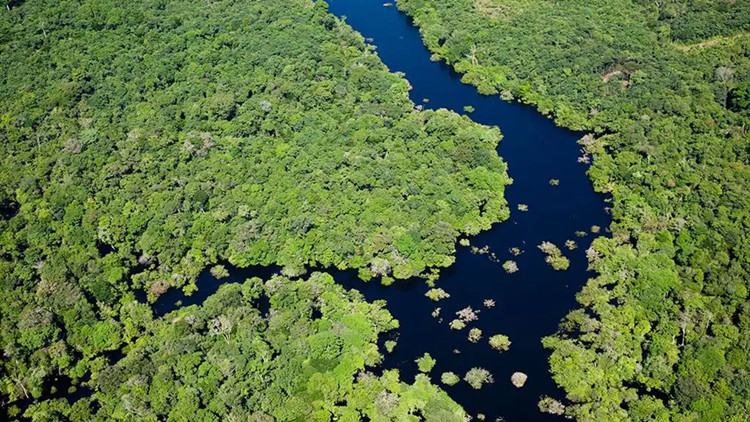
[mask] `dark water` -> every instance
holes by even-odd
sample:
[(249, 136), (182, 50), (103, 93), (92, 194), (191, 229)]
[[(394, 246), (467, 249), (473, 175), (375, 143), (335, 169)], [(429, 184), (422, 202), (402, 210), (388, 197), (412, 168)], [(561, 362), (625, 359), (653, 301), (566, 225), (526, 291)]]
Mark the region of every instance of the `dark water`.
[[(541, 337), (554, 333), (561, 318), (576, 306), (574, 295), (592, 274), (587, 271), (585, 252), (594, 236), (579, 238), (574, 233), (580, 230), (589, 232), (592, 225), (607, 227), (609, 223), (604, 197), (594, 193), (583, 165), (576, 162), (580, 152), (576, 142), (582, 135), (558, 127), (531, 107), (502, 101), (499, 97), (480, 96), (473, 87), (460, 83), (460, 76), (443, 63), (433, 63), (410, 19), (392, 7), (383, 7), (383, 0), (329, 0), (329, 9), (376, 45), (381, 58), (392, 71), (403, 71), (413, 87), (411, 98), (418, 104), (428, 97), (427, 109), (445, 108), (462, 113), (465, 105), (473, 105), (472, 119), (483, 124), (499, 126), (505, 136), (497, 151), (509, 165), (509, 172), (514, 181), (505, 194), (512, 211), (510, 219), (471, 239), (472, 245), (480, 247), (488, 245), (501, 262), (492, 262), (487, 255), (473, 254), (468, 247), (459, 247), (455, 265), (443, 272), (438, 284), (452, 296), (436, 304), (423, 296), (428, 288), (422, 280), (403, 281), (387, 287), (374, 282), (362, 283), (353, 271), (334, 271), (333, 276), (345, 287), (357, 289), (369, 300), (386, 299), (389, 311), (401, 322), (396, 350), (386, 357), (383, 368), (399, 368), (403, 379), (411, 383), (416, 373), (415, 359), (428, 351), (438, 362), (432, 373), (433, 382), (438, 382), (441, 372), (452, 371), (462, 376), (474, 366), (486, 368), (494, 375), (495, 383), (477, 391), (464, 382), (452, 387), (444, 386), (447, 392), (471, 414), (484, 413), (490, 422), (501, 416), (510, 422), (554, 420), (562, 418), (540, 413), (537, 407), (539, 396), (546, 395), (562, 398), (563, 394), (554, 384), (548, 372), (548, 352), (541, 347)], [(167, 292), (154, 306), (159, 315), (175, 309), (178, 301), (185, 305), (201, 302), (218, 288), (219, 283), (206, 272), (198, 281), (199, 290), (189, 298), (176, 291)], [(535, 246), (546, 240), (557, 244), (572, 261), (568, 271), (555, 271), (544, 262), (545, 255)], [(458, 310), (468, 306), (481, 310), (478, 320), (459, 332), (447, 326)], [(231, 271), (230, 282), (241, 281), (250, 276), (267, 277), (276, 270), (263, 267)], [(489, 347), (487, 339), (492, 334), (507, 334), (513, 343), (509, 352), (499, 353)], [(517, 390), (509, 380), (514, 371), (525, 372), (529, 377), (525, 386)], [(467, 341), (468, 329), (478, 326), (485, 337), (476, 345)], [(509, 259), (515, 260), (521, 270), (514, 274), (506, 274), (499, 263)], [(576, 240), (579, 248), (569, 252), (563, 245), (567, 239)], [(442, 323), (430, 315), (435, 306), (441, 306)], [(482, 304), (484, 299), (495, 299), (497, 306), (486, 310)], [(526, 251), (515, 258), (509, 251), (514, 246)], [(529, 212), (517, 211), (518, 203), (528, 204)], [(560, 179), (560, 186), (550, 186), (549, 179)]]
[(14, 201), (0, 201), (0, 219), (9, 220), (17, 214), (19, 210), (19, 204)]
[[(152, 306), (155, 316), (162, 316), (183, 306), (188, 306), (198, 304), (202, 304), (206, 299), (217, 291), (221, 284), (230, 283), (243, 282), (249, 278), (258, 277), (265, 280), (269, 278), (280, 271), (280, 268), (275, 266), (253, 266), (245, 268), (238, 268), (232, 267), (227, 264), (226, 266), (230, 271), (230, 276), (218, 280), (211, 275), (209, 271), (205, 271), (201, 273), (196, 281), (198, 289), (189, 296), (184, 295), (183, 290), (171, 289), (161, 295), (158, 299)], [(140, 301), (145, 302), (145, 295), (141, 295)]]

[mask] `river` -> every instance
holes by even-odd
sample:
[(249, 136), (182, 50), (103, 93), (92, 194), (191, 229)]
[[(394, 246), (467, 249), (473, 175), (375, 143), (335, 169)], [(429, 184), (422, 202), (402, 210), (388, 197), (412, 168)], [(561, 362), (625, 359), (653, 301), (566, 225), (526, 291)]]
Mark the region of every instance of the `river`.
[[(568, 311), (576, 307), (575, 294), (592, 274), (588, 272), (585, 251), (593, 238), (591, 226), (609, 227), (605, 196), (594, 193), (584, 165), (576, 162), (581, 150), (575, 142), (583, 135), (559, 127), (532, 107), (504, 101), (497, 96), (481, 96), (474, 87), (460, 83), (460, 76), (444, 63), (430, 62), (430, 56), (411, 20), (393, 6), (385, 7), (382, 0), (329, 0), (329, 10), (363, 34), (375, 46), (381, 59), (391, 70), (404, 72), (413, 87), (411, 99), (429, 109), (445, 108), (464, 114), (464, 105), (475, 107), (470, 117), (479, 123), (501, 127), (504, 137), (497, 151), (508, 164), (513, 183), (505, 193), (512, 211), (510, 219), (471, 239), (472, 246), (488, 246), (501, 262), (492, 262), (487, 255), (473, 253), (469, 247), (459, 247), (455, 264), (442, 273), (437, 285), (450, 293), (451, 297), (436, 304), (423, 297), (428, 288), (422, 280), (403, 281), (387, 287), (374, 282), (363, 283), (350, 271), (334, 271), (333, 275), (344, 287), (358, 289), (369, 300), (386, 299), (388, 310), (401, 322), (396, 349), (386, 356), (383, 368), (398, 368), (404, 380), (411, 383), (417, 371), (414, 360), (427, 351), (438, 360), (431, 377), (437, 383), (442, 372), (449, 370), (461, 375), (474, 366), (486, 368), (494, 375), (495, 383), (475, 391), (465, 382), (443, 388), (473, 416), (483, 412), (489, 422), (501, 417), (510, 422), (559, 420), (563, 418), (540, 413), (536, 405), (540, 396), (565, 397), (550, 378), (547, 361), (550, 354), (541, 346), (541, 338), (555, 332), (559, 322)], [(187, 298), (178, 291), (167, 292), (154, 306), (158, 315), (176, 308), (175, 303), (190, 304), (199, 303), (218, 288), (219, 283), (206, 272), (198, 280), (199, 291)], [(482, 310), (477, 321), (469, 325), (483, 330), (484, 338), (476, 344), (467, 341), (468, 328), (457, 332), (447, 326), (458, 310), (467, 306)], [(545, 256), (537, 247), (543, 241), (551, 241), (560, 247), (572, 263), (567, 271), (555, 271), (543, 261)], [(268, 277), (278, 269), (272, 268), (232, 269), (230, 277), (221, 282), (241, 281), (250, 276)], [(510, 350), (501, 354), (487, 345), (487, 336), (504, 333), (513, 341)], [(518, 370), (529, 375), (526, 385), (519, 389), (510, 384), (510, 375)], [(500, 265), (507, 259), (516, 260), (520, 271), (508, 275)], [(567, 239), (576, 240), (578, 248), (570, 252), (563, 246)], [(436, 305), (441, 307), (442, 321), (430, 316)], [(495, 300), (496, 306), (490, 309), (482, 307), (485, 299)], [(516, 258), (508, 251), (515, 246), (525, 252)], [(518, 211), (517, 204), (528, 204), (528, 212)], [(576, 237), (575, 231), (588, 231), (587, 237)], [(550, 179), (559, 179), (559, 186), (551, 186)]]

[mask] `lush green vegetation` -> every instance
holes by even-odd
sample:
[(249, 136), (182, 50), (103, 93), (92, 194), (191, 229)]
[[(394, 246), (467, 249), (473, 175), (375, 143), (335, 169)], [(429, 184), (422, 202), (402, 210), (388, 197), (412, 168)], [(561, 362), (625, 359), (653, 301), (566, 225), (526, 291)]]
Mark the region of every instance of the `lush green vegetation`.
[(452, 386), (458, 383), (460, 380), (459, 376), (452, 372), (445, 372), (441, 374), (441, 381), (442, 383), (447, 385)]
[[(224, 260), (238, 266), (279, 264), (289, 276), (301, 274), (310, 265), (359, 269), (361, 277), (403, 278), (434, 275), (433, 269), (451, 264), (458, 234), (474, 234), (509, 215), (502, 193), (509, 180), (495, 149), (501, 133), (447, 111), (417, 111), (408, 97), (408, 83), (401, 77), (389, 72), (359, 34), (329, 14), (325, 3), (306, 0), (261, 1), (111, 0), (10, 2), (0, 17), (0, 254), (0, 346), (2, 350), (0, 391), (14, 413), (18, 402), (34, 402), (53, 393), (54, 376), (79, 384), (93, 374), (117, 381), (133, 370), (132, 383), (98, 385), (103, 408), (117, 413), (142, 408), (149, 418), (167, 417), (164, 400), (223, 404), (199, 409), (217, 416), (234, 397), (222, 390), (221, 383), (240, 382), (242, 370), (254, 370), (253, 382), (285, 384), (274, 388), (300, 388), (296, 345), (287, 350), (290, 367), (268, 368), (253, 355), (278, 344), (280, 334), (248, 333), (246, 337), (218, 341), (186, 323), (150, 322), (148, 306), (134, 302), (134, 291), (146, 290), (152, 300), (170, 288), (194, 289), (195, 276), (208, 267), (219, 277), (225, 277)], [(288, 412), (282, 418), (307, 410), (313, 418), (333, 410), (331, 398), (351, 394), (349, 383), (332, 385), (327, 378), (322, 392), (287, 390), (290, 409), (274, 410), (280, 395), (245, 403), (236, 411)], [(170, 356), (172, 345), (160, 343), (179, 331), (191, 336), (184, 348), (196, 356)], [(137, 351), (111, 371), (104, 356), (124, 347)], [(235, 362), (234, 374), (215, 358), (247, 349), (247, 361)], [(198, 365), (213, 385), (198, 385), (189, 365)], [(59, 400), (32, 407), (43, 416), (62, 405)], [(256, 323), (251, 309), (239, 304), (241, 324)], [(176, 316), (215, 315), (215, 311), (190, 308)], [(344, 381), (360, 363), (349, 362), (337, 376)], [(371, 382), (397, 390), (391, 376)], [(180, 379), (185, 389), (164, 387), (168, 379)], [(176, 368), (169, 374), (157, 372), (156, 363)], [(327, 362), (307, 362), (325, 374)], [(154, 396), (143, 397), (147, 385), (154, 385)], [(414, 387), (426, 391), (422, 377)], [(195, 388), (208, 395), (195, 398)], [(375, 363), (370, 345), (367, 360)]]
[(468, 371), (464, 377), (464, 381), (470, 384), (472, 388), (476, 389), (480, 389), (486, 384), (490, 384), (494, 382), (493, 378), (491, 373), (484, 368), (474, 367)]
[[(464, 81), (476, 85), (481, 92), (533, 104), (560, 124), (594, 133), (582, 139), (584, 164), (594, 155), (589, 174), (597, 191), (612, 193), (611, 238), (598, 237), (586, 254), (598, 274), (577, 297), (582, 306), (568, 315), (558, 334), (544, 341), (553, 352), (550, 363), (556, 381), (567, 393), (565, 412), (583, 421), (745, 421), (750, 411), (750, 306), (748, 291), (750, 263), (750, 174), (748, 170), (748, 83), (750, 79), (750, 40), (736, 31), (747, 28), (748, 2), (593, 0), (552, 1), (510, 0), (400, 0), (397, 5), (415, 18), (428, 48), (464, 74)], [(688, 46), (683, 45), (718, 35), (726, 37)]]
[(647, 9), (649, 13), (658, 16), (658, 23), (653, 26), (663, 34), (669, 34), (674, 40), (683, 42), (696, 41), (717, 36), (728, 35), (741, 31), (750, 30), (750, 0), (676, 0), (655, 1), (647, 0), (636, 0), (637, 3)]
[[(255, 277), (242, 284), (224, 285), (202, 305), (182, 308), (158, 320), (151, 320), (146, 307), (140, 314), (145, 317), (131, 323), (139, 334), (125, 357), (112, 366), (105, 365), (93, 370), (91, 383), (96, 387), (93, 396), (82, 399), (70, 406), (65, 398), (50, 400), (31, 407), (34, 420), (106, 421), (110, 420), (145, 421), (169, 420), (212, 421), (271, 421), (275, 420), (342, 421), (409, 419), (421, 415), (428, 421), (463, 421), (463, 410), (421, 374), (412, 386), (401, 382), (397, 371), (385, 371), (380, 378), (365, 371), (365, 366), (374, 366), (382, 359), (376, 343), (379, 333), (395, 328), (398, 324), (381, 305), (365, 303), (357, 292), (345, 292), (328, 274), (315, 273), (306, 281), (292, 281), (278, 276), (265, 282)], [(263, 310), (264, 299), (270, 302), (270, 309)]]
[(424, 355), (419, 358), (415, 361), (417, 363), (419, 371), (425, 373), (429, 373), (433, 368), (437, 362), (429, 353), (425, 353)]

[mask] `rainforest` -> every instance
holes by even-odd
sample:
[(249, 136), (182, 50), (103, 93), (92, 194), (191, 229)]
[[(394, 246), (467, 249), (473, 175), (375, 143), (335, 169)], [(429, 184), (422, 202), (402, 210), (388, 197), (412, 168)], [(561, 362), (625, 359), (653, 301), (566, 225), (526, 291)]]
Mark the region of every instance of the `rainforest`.
[(750, 421), (750, 134), (750, 1), (540, 0), (276, 0), (62, 0), (6, 1), (0, 23), (0, 419), (17, 421), (464, 421), (472, 419), (502, 421)]

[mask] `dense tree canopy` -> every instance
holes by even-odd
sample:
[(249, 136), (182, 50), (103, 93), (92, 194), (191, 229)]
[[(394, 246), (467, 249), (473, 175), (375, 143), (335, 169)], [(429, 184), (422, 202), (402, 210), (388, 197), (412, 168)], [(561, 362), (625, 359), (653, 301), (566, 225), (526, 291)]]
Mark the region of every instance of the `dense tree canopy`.
[[(149, 309), (134, 300), (134, 291), (146, 290), (152, 300), (170, 288), (193, 289), (196, 274), (225, 260), (238, 266), (279, 264), (288, 276), (303, 274), (305, 266), (356, 268), (364, 279), (377, 275), (388, 279), (431, 275), (431, 269), (452, 264), (456, 236), (477, 233), (509, 215), (502, 192), (509, 179), (495, 149), (501, 133), (447, 111), (417, 111), (408, 97), (408, 84), (401, 76), (390, 73), (360, 35), (328, 13), (325, 3), (306, 0), (127, 1), (99, 0), (69, 1), (30, 0), (10, 3), (0, 16), (0, 267), (0, 345), (3, 349), (0, 388), (4, 408), (17, 413), (16, 402), (30, 403), (54, 393), (53, 378), (66, 378), (75, 386), (105, 365), (108, 356), (125, 346), (155, 354), (132, 356), (115, 368), (128, 368), (140, 359), (167, 359), (165, 365), (175, 364), (155, 348), (167, 345), (136, 343)], [(139, 401), (143, 382), (162, 383), (160, 376), (120, 386)], [(157, 326), (147, 337), (154, 340), (190, 326)], [(156, 392), (147, 411), (161, 416), (165, 397)], [(211, 348), (214, 341), (196, 333), (194, 342), (179, 347)], [(185, 388), (171, 391), (194, 403), (195, 385), (186, 381)], [(157, 369), (144, 365), (144, 376), (158, 376)], [(301, 404), (330, 412), (323, 397), (321, 405)], [(281, 382), (297, 382), (288, 374)], [(101, 394), (113, 393), (110, 385)]]
[(544, 341), (552, 349), (551, 370), (573, 405), (565, 410), (581, 421), (720, 421), (744, 421), (750, 413), (750, 326), (748, 292), (750, 264), (750, 190), (747, 84), (750, 80), (750, 39), (739, 30), (747, 29), (750, 4), (745, 1), (704, 1), (574, 0), (570, 1), (492, 0), (399, 0), (399, 7), (415, 18), (427, 46), (440, 58), (450, 63), (483, 93), (496, 94), (533, 104), (565, 126), (593, 132), (582, 140), (584, 154), (595, 157), (589, 173), (597, 190), (613, 194), (611, 238), (598, 238), (586, 253), (598, 275), (577, 295), (582, 308), (569, 313), (558, 334)]
[(658, 31), (669, 34), (673, 39), (679, 42), (697, 41), (712, 37), (732, 34), (738, 31), (746, 31), (750, 29), (750, 2), (746, 0), (667, 0), (660, 1), (643, 0), (636, 0), (637, 3), (647, 9), (648, 13), (657, 18), (653, 26)]
[[(107, 421), (111, 420), (138, 421), (178, 420), (189, 421), (328, 421), (332, 419), (356, 422), (366, 417), (373, 421), (417, 419), (416, 414), (433, 421), (463, 421), (463, 410), (422, 374), (412, 386), (401, 382), (397, 371), (385, 371), (381, 377), (364, 371), (366, 366), (375, 366), (381, 358), (376, 342), (379, 334), (399, 325), (380, 304), (368, 304), (354, 291), (346, 292), (327, 274), (315, 273), (306, 281), (291, 281), (280, 276), (264, 282), (256, 277), (241, 284), (225, 284), (201, 306), (184, 307), (158, 320), (142, 320), (142, 334), (129, 349), (127, 355), (114, 365), (95, 370), (92, 376), (95, 392), (91, 397), (82, 399), (70, 406), (65, 399), (47, 401), (32, 408), (35, 420)], [(261, 305), (270, 302), (268, 309)]]

